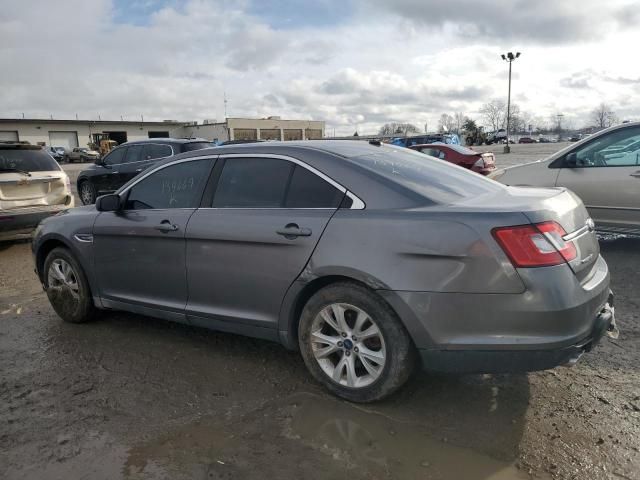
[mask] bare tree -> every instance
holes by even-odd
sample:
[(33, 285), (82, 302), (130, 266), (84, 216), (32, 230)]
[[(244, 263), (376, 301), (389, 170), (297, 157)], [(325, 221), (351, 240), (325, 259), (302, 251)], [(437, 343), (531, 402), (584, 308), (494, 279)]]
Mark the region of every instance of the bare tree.
[(603, 102), (596, 108), (591, 112), (591, 120), (595, 125), (596, 127), (603, 128), (609, 127), (613, 125), (617, 122), (617, 118), (615, 112), (612, 111), (609, 105), (608, 105)]
[(410, 123), (404, 123), (392, 122), (383, 125), (379, 130), (378, 135), (385, 136), (398, 135), (405, 136), (411, 133), (418, 133), (419, 131), (418, 127)]
[(496, 131), (503, 127), (506, 120), (506, 106), (504, 102), (500, 100), (495, 99), (485, 104), (480, 108), (480, 112), (486, 124), (494, 131)]
[(456, 134), (460, 135), (461, 132), (463, 128), (465, 121), (469, 119), (461, 112), (456, 112), (454, 115), (454, 121), (455, 125), (454, 130)]
[(444, 113), (440, 116), (439, 123), (439, 130), (442, 132), (452, 132), (455, 128), (455, 118), (448, 114)]

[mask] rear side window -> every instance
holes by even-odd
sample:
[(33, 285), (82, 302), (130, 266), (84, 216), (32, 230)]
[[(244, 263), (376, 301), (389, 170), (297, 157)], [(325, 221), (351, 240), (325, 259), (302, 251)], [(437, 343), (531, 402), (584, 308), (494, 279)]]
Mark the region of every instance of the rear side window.
[(18, 148), (16, 149), (0, 149), (0, 173), (17, 170), (28, 172), (41, 171), (58, 171), (60, 168), (56, 161), (43, 149), (32, 149)]
[(209, 142), (189, 142), (184, 144), (183, 145), (183, 149), (182, 147), (183, 152), (198, 150), (206, 148), (211, 148), (215, 146), (213, 143)]
[(133, 186), (129, 191), (126, 202), (125, 209), (130, 210), (184, 208), (195, 208), (199, 206), (204, 186), (210, 170), (211, 160), (204, 159), (179, 163), (161, 169), (151, 174)]
[(233, 158), (226, 161), (220, 177), (213, 201), (213, 207), (222, 208), (277, 208), (283, 205), (287, 187), (293, 168), (293, 164), (285, 160), (256, 158)]
[(173, 155), (173, 150), (169, 145), (155, 144), (147, 144), (144, 148), (143, 158), (147, 160), (168, 157)]
[(314, 173), (300, 166), (296, 166), (287, 193), (285, 204), (285, 208), (337, 208), (342, 200), (344, 193)]
[(129, 163), (137, 162), (142, 160), (142, 154), (145, 147), (144, 145), (133, 145), (128, 147), (126, 156), (124, 162)]

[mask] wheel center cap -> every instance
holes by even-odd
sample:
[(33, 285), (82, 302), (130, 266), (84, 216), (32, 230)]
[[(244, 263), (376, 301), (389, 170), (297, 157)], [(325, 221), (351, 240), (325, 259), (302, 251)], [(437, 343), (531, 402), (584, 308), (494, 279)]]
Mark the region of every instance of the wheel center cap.
[(353, 347), (353, 342), (349, 339), (345, 339), (343, 343), (345, 349), (347, 350), (351, 350)]

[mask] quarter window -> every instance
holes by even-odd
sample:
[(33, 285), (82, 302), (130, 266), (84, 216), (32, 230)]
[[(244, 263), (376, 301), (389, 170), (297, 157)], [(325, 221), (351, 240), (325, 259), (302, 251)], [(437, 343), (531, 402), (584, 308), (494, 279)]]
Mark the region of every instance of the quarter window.
[(291, 180), (286, 198), (285, 208), (337, 208), (345, 194), (317, 175), (307, 169), (300, 166), (296, 166)]
[(200, 203), (202, 192), (210, 170), (211, 160), (203, 159), (179, 163), (161, 169), (151, 174), (133, 186), (129, 191), (126, 202), (125, 209), (130, 210), (184, 208), (197, 208)]

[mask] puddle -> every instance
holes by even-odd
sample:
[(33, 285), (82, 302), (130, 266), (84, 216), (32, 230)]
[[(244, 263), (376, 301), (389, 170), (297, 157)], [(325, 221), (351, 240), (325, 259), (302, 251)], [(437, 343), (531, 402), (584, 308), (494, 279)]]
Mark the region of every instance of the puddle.
[(303, 443), (328, 456), (348, 469), (367, 473), (373, 478), (483, 479), (488, 480), (524, 479), (530, 477), (516, 468), (513, 463), (501, 461), (471, 450), (450, 444), (445, 438), (435, 439), (421, 427), (391, 418), (369, 409), (365, 410), (358, 406), (325, 398), (306, 395), (300, 396), (285, 427), (284, 433), (286, 437)]

